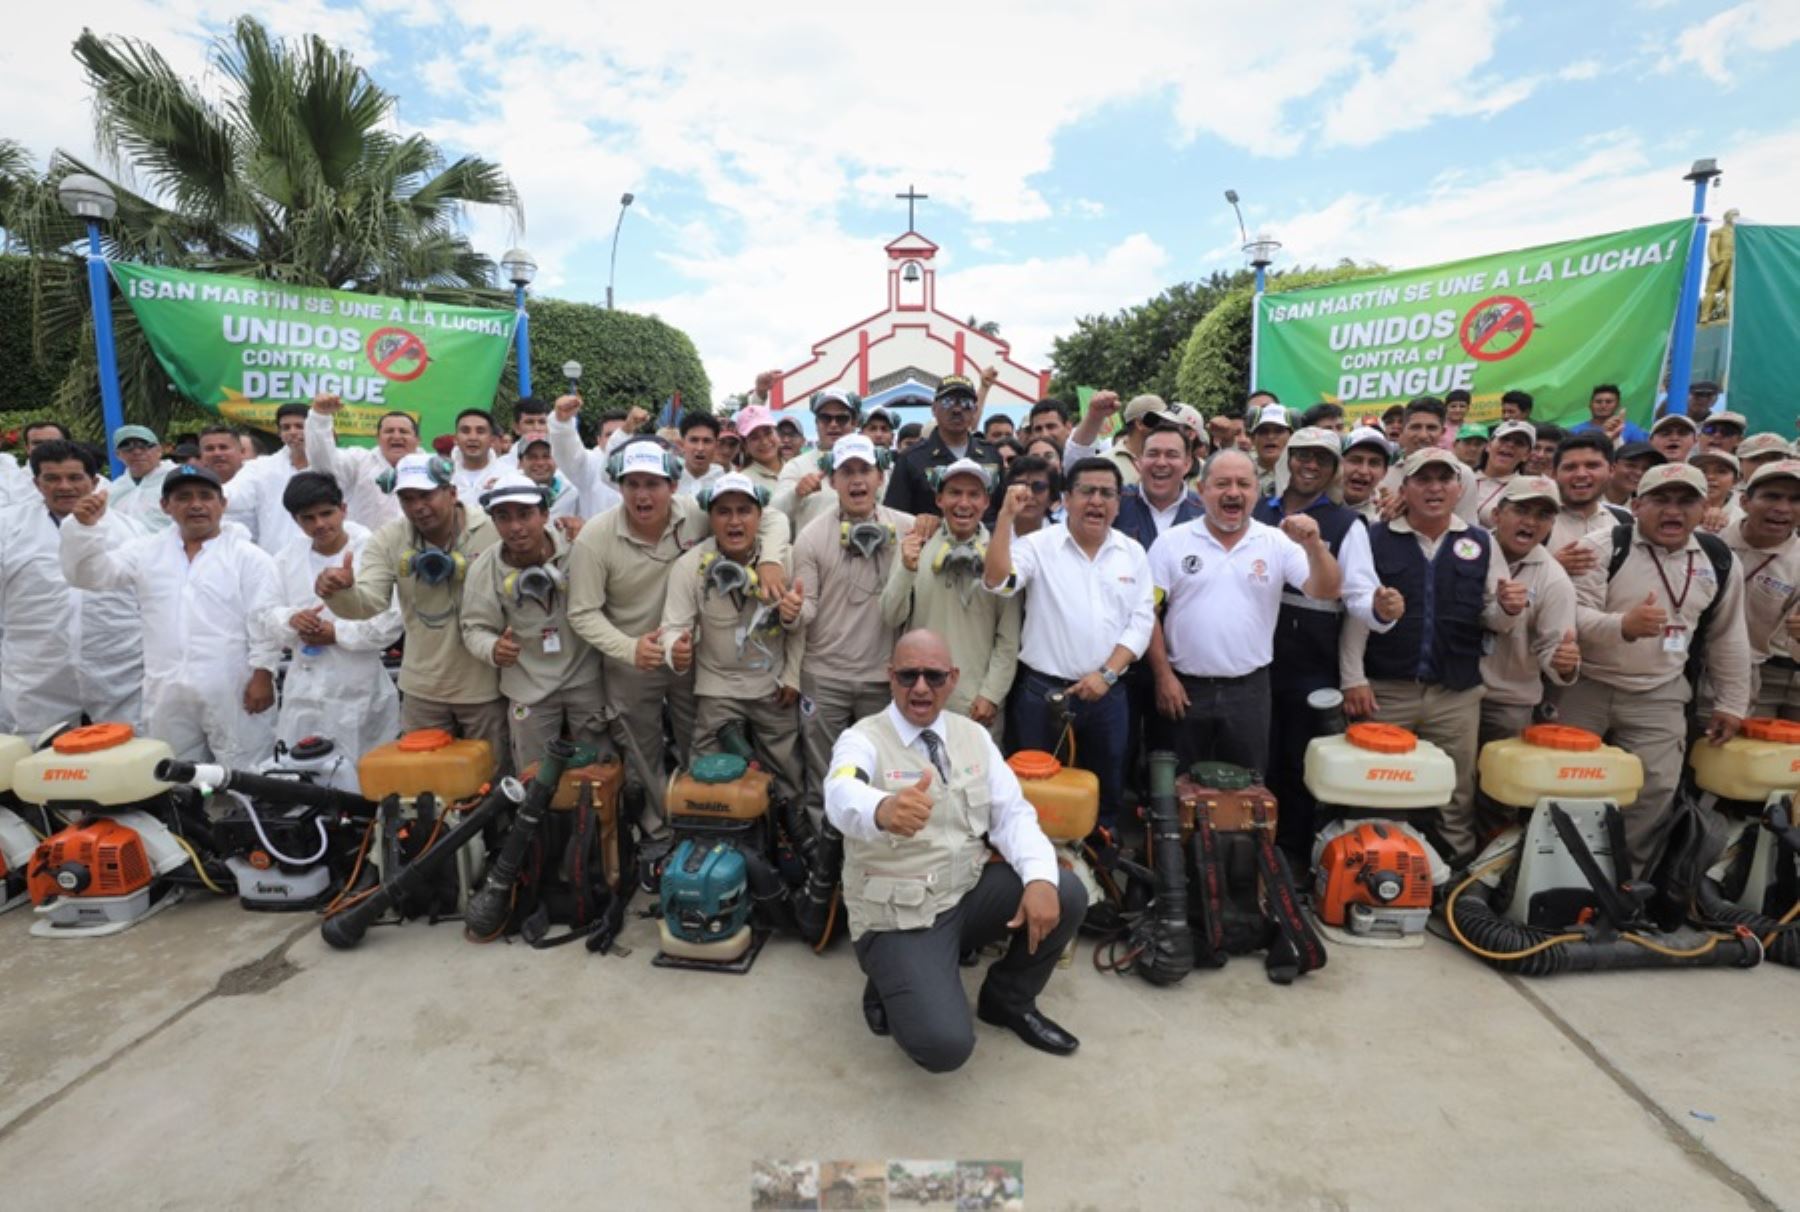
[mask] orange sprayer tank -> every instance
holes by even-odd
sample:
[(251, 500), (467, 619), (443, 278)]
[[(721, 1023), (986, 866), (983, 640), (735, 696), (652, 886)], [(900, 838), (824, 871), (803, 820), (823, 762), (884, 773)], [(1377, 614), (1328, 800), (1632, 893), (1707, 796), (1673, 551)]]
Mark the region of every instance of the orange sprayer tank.
[(1317, 737), (1310, 742), (1304, 756), (1304, 784), (1319, 803), (1340, 808), (1379, 811), (1400, 811), (1440, 807), (1454, 799), (1456, 772), (1452, 759), (1442, 750), (1404, 728), (1378, 723), (1355, 723), (1343, 734)]
[(752, 821), (760, 818), (768, 811), (772, 778), (766, 771), (749, 767), (742, 757), (717, 752), (695, 758), (689, 767), (672, 775), (667, 789), (666, 810), (670, 817), (695, 817), (716, 820)]
[(1740, 734), (1723, 745), (1697, 744), (1689, 751), (1697, 783), (1702, 789), (1724, 799), (1762, 803), (1773, 793), (1800, 791), (1800, 723), (1764, 718), (1744, 719)]
[(1007, 765), (1019, 779), (1024, 796), (1037, 812), (1041, 828), (1052, 842), (1079, 842), (1094, 831), (1098, 815), (1099, 783), (1097, 776), (1089, 771), (1063, 766), (1052, 754), (1036, 750), (1024, 750), (1007, 758)]
[(1532, 808), (1543, 798), (1614, 800), (1622, 807), (1634, 803), (1644, 783), (1640, 758), (1614, 746), (1605, 745), (1599, 735), (1567, 725), (1541, 724), (1527, 727), (1522, 736), (1491, 742), (1482, 748), (1477, 765), (1481, 790), (1499, 804), (1516, 808)]
[(431, 729), (409, 732), (398, 740), (366, 752), (357, 766), (362, 796), (376, 802), (391, 794), (410, 801), (429, 791), (440, 803), (452, 803), (478, 796), (496, 773), (495, 757), (487, 740), (457, 739), (445, 730)]
[(68, 803), (92, 804), (104, 808), (118, 808), (162, 796), (170, 785), (153, 777), (157, 763), (174, 755), (166, 742), (137, 736), (128, 724), (102, 723), (69, 730), (56, 737), (51, 746), (19, 759), (12, 768), (12, 791), (20, 801), (33, 804)]

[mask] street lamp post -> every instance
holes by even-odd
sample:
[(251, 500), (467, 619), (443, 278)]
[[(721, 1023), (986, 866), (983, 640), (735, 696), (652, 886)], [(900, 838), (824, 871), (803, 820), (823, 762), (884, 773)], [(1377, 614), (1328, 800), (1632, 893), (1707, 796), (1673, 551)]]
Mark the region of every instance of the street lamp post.
[(561, 370), (567, 384), (569, 395), (579, 395), (579, 383), (584, 369), (579, 361), (569, 360), (562, 365)]
[(537, 266), (530, 254), (522, 248), (513, 248), (503, 255), (500, 265), (515, 288), (516, 319), (515, 328), (516, 352), (518, 375), (518, 395), (522, 399), (532, 396), (532, 387), (525, 289), (535, 277)]
[(1279, 242), (1260, 232), (1255, 240), (1247, 241), (1243, 247), (1246, 258), (1254, 270), (1254, 289), (1252, 311), (1252, 338), (1249, 377), (1250, 390), (1254, 391), (1258, 384), (1257, 356), (1259, 344), (1260, 322), (1260, 303), (1266, 287), (1266, 271), (1280, 248)]
[(65, 212), (85, 222), (88, 238), (87, 269), (97, 351), (104, 425), (113, 476), (123, 475), (123, 466), (116, 452), (116, 432), (124, 424), (113, 334), (108, 269), (100, 237), (100, 223), (113, 219), (117, 209), (116, 197), (110, 185), (102, 179), (86, 174), (72, 174), (63, 178), (58, 187), (58, 199)]
[(1688, 391), (1691, 380), (1697, 318), (1705, 254), (1707, 221), (1704, 214), (1705, 201), (1710, 183), (1721, 175), (1714, 159), (1696, 160), (1685, 178), (1694, 184), (1693, 211), (1695, 226), (1682, 292), (1679, 300), (1670, 354), (1670, 373), (1667, 400), (1668, 411), (1686, 412)]
[(634, 200), (634, 195), (629, 191), (621, 196), (621, 206), (613, 234), (609, 262), (609, 276), (606, 294), (606, 306), (610, 311), (614, 305), (614, 281), (616, 273), (616, 258), (619, 235), (625, 213)]

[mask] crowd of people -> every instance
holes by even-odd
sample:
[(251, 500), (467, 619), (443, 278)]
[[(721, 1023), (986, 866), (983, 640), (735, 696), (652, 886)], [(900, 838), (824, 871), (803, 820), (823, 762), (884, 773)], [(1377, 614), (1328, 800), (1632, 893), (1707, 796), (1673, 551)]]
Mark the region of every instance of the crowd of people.
[[(1339, 689), (1347, 715), (1408, 727), (1453, 757), (1459, 782), (1429, 832), (1452, 863), (1471, 858), (1490, 823), (1473, 777), (1479, 745), (1549, 717), (1602, 734), (1644, 760), (1646, 792), (1625, 821), (1636, 870), (1655, 860), (1689, 744), (1724, 742), (1748, 714), (1800, 718), (1794, 639), (1800, 636), (1800, 462), (1780, 434), (1752, 433), (1706, 383), (1639, 431), (1612, 385), (1592, 389), (1587, 420), (1568, 428), (1534, 421), (1531, 395), (1507, 391), (1495, 426), (1468, 423), (1469, 394), (1419, 398), (1369, 416), (1326, 402), (1297, 412), (1264, 391), (1211, 415), (1155, 397), (1096, 393), (1079, 415), (1056, 398), (981, 423), (990, 375), (943, 378), (923, 426), (834, 390), (810, 398), (815, 436), (768, 404), (765, 380), (728, 417), (693, 411), (659, 432), (643, 408), (588, 424), (579, 397), (518, 401), (509, 426), (474, 408), (428, 445), (408, 413), (382, 416), (371, 447), (340, 444), (334, 396), (278, 409), (276, 451), (260, 455), (227, 423), (168, 444), (139, 424), (112, 435), (125, 473), (104, 479), (104, 455), (48, 420), (24, 427), (28, 467), (0, 459), (0, 728), (31, 735), (80, 719), (127, 721), (189, 758), (255, 768), (282, 743), (325, 734), (354, 756), (407, 730), (431, 727), (488, 740), (503, 761), (523, 768), (555, 737), (629, 746), (655, 771), (713, 750), (727, 725), (744, 723), (777, 787), (846, 834), (846, 902), (871, 986), (864, 1007), (877, 1027), (880, 934), (930, 925), (971, 892), (990, 928), (1028, 923), (1032, 945), (1062, 938), (1072, 899), (998, 755), (1074, 739), (1074, 760), (1099, 778), (1101, 836), (1129, 834), (1149, 750), (1258, 770), (1279, 798), (1279, 845), (1304, 868), (1318, 821), (1301, 776), (1315, 690)], [(924, 848), (959, 875), (908, 904), (852, 892), (882, 834), (914, 839), (949, 795), (964, 807), (965, 833)], [(1003, 1017), (1028, 1005), (1048, 975), (1036, 958), (992, 979)], [(977, 893), (982, 834), (1016, 869), (1009, 891)], [(641, 825), (653, 837), (668, 831), (656, 785)]]

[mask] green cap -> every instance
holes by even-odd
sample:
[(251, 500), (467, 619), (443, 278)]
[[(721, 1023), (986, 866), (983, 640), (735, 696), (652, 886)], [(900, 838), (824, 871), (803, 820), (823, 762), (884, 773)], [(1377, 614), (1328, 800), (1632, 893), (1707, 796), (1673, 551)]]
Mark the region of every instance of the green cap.
[(1466, 423), (1459, 428), (1456, 434), (1456, 441), (1472, 440), (1487, 441), (1490, 437), (1489, 428), (1485, 425), (1477, 423)]
[(115, 448), (129, 440), (138, 440), (150, 445), (160, 445), (160, 440), (152, 430), (145, 426), (132, 424), (123, 426), (114, 432), (114, 440)]

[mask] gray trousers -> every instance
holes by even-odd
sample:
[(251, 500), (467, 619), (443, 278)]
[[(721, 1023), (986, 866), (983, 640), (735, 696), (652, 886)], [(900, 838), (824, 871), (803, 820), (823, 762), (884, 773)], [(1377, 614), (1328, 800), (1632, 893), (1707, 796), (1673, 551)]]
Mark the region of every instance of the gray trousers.
[(862, 718), (882, 712), (891, 701), (891, 691), (887, 681), (861, 682), (810, 677), (802, 673), (801, 688), (803, 699), (801, 710), (807, 782), (804, 804), (816, 830), (823, 820), (823, 785), (829, 769), (832, 750), (840, 734)]
[(772, 698), (748, 700), (698, 695), (692, 753), (697, 756), (721, 751), (717, 736), (722, 726), (733, 720), (742, 720), (749, 724), (753, 742), (759, 761), (774, 778), (779, 791), (791, 798), (799, 795), (803, 769), (798, 754), (800, 731), (796, 707), (782, 707)]
[(1481, 702), (1486, 687), (1478, 686), (1459, 691), (1413, 681), (1373, 680), (1369, 683), (1377, 702), (1375, 721), (1404, 727), (1444, 750), (1454, 763), (1458, 777), (1452, 801), (1436, 814), (1439, 834), (1454, 856), (1474, 854), (1478, 840), (1474, 807), (1475, 777)]
[(1793, 721), (1800, 720), (1800, 674), (1792, 664), (1772, 658), (1757, 667), (1757, 691), (1753, 702), (1752, 715)]
[(562, 738), (594, 746), (603, 758), (613, 753), (613, 745), (607, 730), (600, 683), (596, 681), (580, 686), (556, 690), (534, 704), (513, 703), (509, 706), (508, 721), (514, 770), (519, 771), (542, 759), (549, 742)]
[[(618, 726), (629, 735), (653, 775), (647, 788), (641, 826), (647, 833), (660, 834), (666, 827), (663, 806), (670, 755), (665, 752), (663, 710), (666, 702), (672, 720), (675, 743), (674, 765), (686, 766), (694, 734), (696, 710), (693, 672), (682, 675), (663, 667), (649, 671), (637, 669), (633, 664), (602, 656), (602, 683), (607, 702), (618, 718)], [(638, 778), (628, 753), (626, 771)]]
[[(880, 1000), (894, 1040), (913, 1061), (933, 1073), (950, 1072), (965, 1063), (974, 1048), (973, 1020), (961, 980), (960, 956), (967, 951), (1004, 938), (1024, 890), (1018, 874), (1005, 862), (988, 863), (975, 887), (926, 929), (869, 932), (855, 942), (855, 952), (869, 983), (864, 998)], [(1088, 896), (1073, 872), (1059, 868), (1059, 923), (1030, 953), (1025, 929), (1011, 930), (1012, 939), (1006, 955), (992, 964), (981, 988), (980, 998), (1009, 1013), (1030, 1010), (1050, 978), (1063, 951), (1085, 914)]]
[(504, 699), (472, 704), (456, 704), (421, 698), (415, 695), (402, 695), (400, 707), (400, 726), (403, 733), (423, 729), (443, 729), (460, 738), (486, 740), (491, 747), (499, 774), (509, 773), (511, 754), (507, 718), (507, 705)]
[(1591, 731), (1641, 758), (1645, 783), (1636, 803), (1622, 809), (1625, 831), (1634, 873), (1642, 878), (1660, 856), (1672, 813), (1673, 801), (1682, 773), (1686, 744), (1686, 707), (1689, 692), (1686, 681), (1679, 677), (1648, 692), (1628, 692), (1585, 678), (1561, 692), (1558, 722)]

